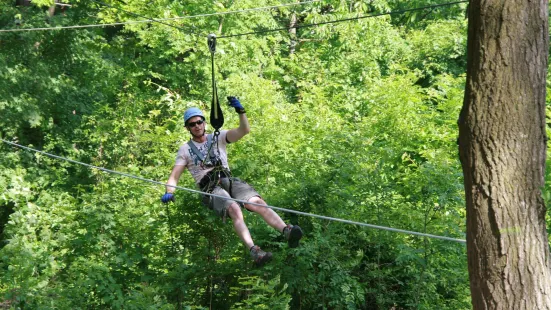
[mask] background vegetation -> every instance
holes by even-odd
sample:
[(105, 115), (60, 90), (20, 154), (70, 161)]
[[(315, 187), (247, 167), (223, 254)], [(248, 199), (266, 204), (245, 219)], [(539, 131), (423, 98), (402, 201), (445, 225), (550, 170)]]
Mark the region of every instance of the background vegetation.
[[(470, 296), (464, 244), (388, 232), (279, 212), (286, 221), (302, 226), (306, 234), (300, 248), (288, 249), (282, 237), (253, 214), (244, 214), (257, 244), (274, 253), (274, 261), (260, 269), (253, 268), (248, 254), (229, 225), (222, 222), (202, 206), (196, 194), (178, 190), (176, 203), (166, 206), (159, 202), (165, 188), (53, 159), (0, 144), (0, 306), (15, 309), (457, 309), (470, 309)], [(270, 205), (349, 220), (464, 239), (465, 217), (461, 169), (458, 159), (456, 122), (463, 99), (466, 58), (466, 4), (455, 5), (298, 29), (295, 36), (285, 31), (219, 39), (216, 60), (220, 98), (236, 94), (247, 109), (252, 128), (251, 134), (229, 149), (233, 173), (253, 184)], [(293, 17), (302, 25), (443, 3), (430, 0), (401, 1), (391, 0), (359, 1), (316, 1), (274, 9), (165, 21), (184, 30), (155, 23), (138, 23), (98, 28), (0, 33), (0, 137), (83, 162), (164, 182), (171, 170), (177, 148), (189, 138), (182, 121), (183, 110), (191, 106), (210, 108), (210, 58), (205, 34), (229, 35), (288, 26)], [(71, 8), (58, 7), (49, 15), (47, 0), (17, 6), (13, 1), (0, 3), (0, 28), (13, 29), (108, 23), (141, 19), (127, 12), (158, 18), (224, 12), (285, 3), (281, 1), (203, 1), (130, 0), (123, 2), (74, 2)], [(226, 129), (237, 125), (237, 116), (225, 106)], [(195, 188), (187, 174), (178, 185)]]

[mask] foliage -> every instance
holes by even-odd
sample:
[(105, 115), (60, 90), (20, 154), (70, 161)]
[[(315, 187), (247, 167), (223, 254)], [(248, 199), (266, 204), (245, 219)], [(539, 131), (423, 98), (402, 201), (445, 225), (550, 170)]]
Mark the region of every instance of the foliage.
[[(244, 215), (257, 244), (274, 253), (274, 261), (260, 269), (253, 268), (248, 254), (228, 223), (224, 224), (200, 204), (197, 194), (178, 190), (175, 204), (161, 205), (162, 187), (84, 167), (2, 144), (0, 148), (0, 221), (1, 225), (0, 288), (1, 306), (30, 309), (87, 309), (92, 308), (177, 309), (470, 309), (465, 245), (279, 212), (286, 222), (302, 225), (306, 235), (299, 249), (288, 249), (282, 237), (251, 212)], [(217, 39), (216, 74), (220, 98), (237, 94), (247, 109), (253, 132), (229, 148), (232, 172), (253, 185), (271, 205), (319, 215), (464, 239), (463, 191), (456, 141), (456, 120), (462, 101), (465, 59), (465, 24), (462, 5), (422, 15), (385, 16), (297, 29), (295, 37), (284, 31)], [(220, 36), (287, 27), (294, 16), (301, 25), (404, 9), (402, 1), (327, 1), (273, 9), (165, 21), (187, 31), (157, 23), (138, 23), (89, 29), (1, 33), (0, 137), (72, 159), (153, 180), (167, 180), (177, 148), (189, 138), (180, 117), (190, 105), (209, 110), (211, 95), (210, 55), (203, 35), (212, 32)], [(70, 9), (56, 8), (53, 16), (44, 12), (52, 3), (43, 0), (29, 7), (0, 3), (0, 27), (7, 29), (117, 22), (140, 19), (128, 12), (159, 19), (230, 11), (284, 3), (263, 1), (152, 1), (106, 1), (111, 7), (94, 2), (76, 1)], [(225, 106), (226, 129), (237, 125), (238, 117)], [(194, 189), (192, 178), (184, 177), (178, 185)], [(413, 6), (430, 5), (434, 1), (414, 1)]]

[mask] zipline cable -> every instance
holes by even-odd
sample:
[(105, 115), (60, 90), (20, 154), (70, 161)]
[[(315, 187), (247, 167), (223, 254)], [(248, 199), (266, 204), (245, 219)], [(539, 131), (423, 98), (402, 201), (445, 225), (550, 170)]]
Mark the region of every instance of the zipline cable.
[(245, 33), (218, 36), (219, 39), (225, 38), (229, 38), (236, 37), (273, 32), (288, 31), (289, 29), (293, 29), (313, 27), (322, 25), (339, 23), (344, 22), (353, 21), (367, 18), (378, 17), (386, 15), (402, 14), (404, 13), (421, 10), (438, 8), (439, 7), (455, 5), (455, 4), (468, 3), (468, 0), (464, 0), (462, 1), (458, 1), (415, 8), (388, 12), (384, 13), (379, 13), (361, 16), (350, 18), (340, 19), (331, 21), (316, 23), (300, 25), (292, 26), (284, 28), (268, 29)]
[[(400, 14), (416, 11), (464, 3), (468, 3), (468, 0), (459, 1), (433, 5), (429, 6), (415, 8), (361, 16), (352, 18), (341, 19), (325, 22), (300, 25), (283, 28), (269, 29), (252, 32), (229, 35), (218, 36), (218, 38), (226, 38), (237, 37), (256, 34), (260, 34), (272, 32), (288, 31), (289, 29), (293, 29), (313, 27), (322, 25), (339, 23), (380, 16)], [(234, 13), (238, 13), (242, 11), (225, 12), (204, 14), (192, 16), (185, 16), (173, 18), (159, 19), (153, 19), (145, 17), (141, 17), (140, 15), (126, 11), (123, 11), (146, 19), (146, 20), (122, 22), (105, 24), (77, 25), (73, 26), (51, 27), (16, 29), (8, 29), (0, 30), (0, 33), (12, 32), (35, 31), (61, 30), (64, 29), (76, 29), (98, 27), (102, 27), (141, 23), (149, 23), (156, 22), (176, 28), (181, 30), (188, 31), (180, 27), (164, 23), (161, 21), (189, 18), (201, 17)], [(265, 7), (269, 9), (273, 7)], [(248, 9), (252, 11), (256, 9)]]
[(91, 1), (107, 7), (113, 8), (119, 11), (135, 16), (140, 18), (144, 18), (149, 21), (151, 22), (155, 22), (180, 30), (185, 31), (189, 31), (181, 27), (170, 24), (143, 16), (139, 14), (129, 11), (119, 8), (103, 2), (95, 0), (91, 0)]
[(59, 30), (70, 29), (93, 28), (97, 28), (114, 26), (132, 24), (136, 23), (151, 22), (149, 21), (129, 21), (127, 22), (121, 22), (101, 24), (78, 25), (69, 26), (53, 27), (32, 28), (12, 29), (6, 29), (0, 30), (0, 33), (18, 32), (37, 31), (46, 31)]
[(134, 179), (154, 184), (166, 186), (190, 192), (233, 201), (241, 203), (265, 207), (275, 210), (316, 218), (322, 219), (371, 228), (412, 235), (462, 243), (466, 243), (466, 240), (453, 238), (449, 237), (429, 234), (406, 230), (383, 226), (375, 225), (338, 218), (325, 216), (288, 209), (268, 205), (264, 205), (218, 195), (187, 188), (174, 185), (170, 185), (157, 181), (133, 175), (88, 164), (74, 160), (49, 153), (25, 146), (12, 142), (0, 139), (0, 141), (13, 146), (61, 160), (84, 166), (90, 168), (99, 170), (108, 173), (115, 174)]
[(313, 0), (309, 1), (270, 6), (260, 7), (245, 9), (222, 12), (207, 13), (187, 16), (180, 16), (169, 18), (160, 18), (141, 20), (131, 21), (100, 24), (76, 25), (71, 26), (51, 27), (32, 28), (12, 29), (8, 29), (0, 30), (0, 32), (14, 32), (37, 31), (59, 30), (68, 29), (91, 28), (100, 27), (117, 26), (122, 25), (144, 23), (150, 23), (160, 21), (171, 21), (196, 18), (243, 13), (255, 11), (267, 10), (284, 7), (302, 5), (310, 3), (320, 2), (322, 0)]

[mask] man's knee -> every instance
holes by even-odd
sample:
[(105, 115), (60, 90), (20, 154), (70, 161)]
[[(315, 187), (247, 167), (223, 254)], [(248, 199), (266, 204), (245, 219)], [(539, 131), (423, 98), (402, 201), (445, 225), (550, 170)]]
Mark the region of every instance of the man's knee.
[(266, 205), (265, 201), (260, 197), (256, 196), (253, 197), (248, 200), (248, 202), (258, 204)]
[(232, 219), (238, 217), (236, 218), (242, 217), (242, 213), (240, 208), (238, 204), (237, 203), (233, 203), (228, 207), (227, 211), (229, 215)]
[(262, 212), (268, 208), (264, 207), (266, 206), (266, 202), (261, 198), (257, 196), (256, 196), (249, 199), (245, 206), (248, 210), (255, 212)]

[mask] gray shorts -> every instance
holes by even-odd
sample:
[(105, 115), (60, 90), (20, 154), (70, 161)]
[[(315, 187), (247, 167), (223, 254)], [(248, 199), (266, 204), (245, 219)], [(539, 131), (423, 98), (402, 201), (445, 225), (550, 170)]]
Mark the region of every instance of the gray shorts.
[[(254, 197), (260, 197), (257, 191), (247, 183), (235, 177), (231, 177), (229, 178), (221, 178), (219, 182), (210, 193), (220, 196), (246, 201)], [(204, 195), (203, 203), (213, 210), (219, 216), (224, 218), (227, 214), (227, 210), (231, 204), (235, 202), (234, 200)]]

